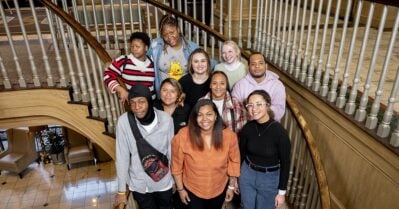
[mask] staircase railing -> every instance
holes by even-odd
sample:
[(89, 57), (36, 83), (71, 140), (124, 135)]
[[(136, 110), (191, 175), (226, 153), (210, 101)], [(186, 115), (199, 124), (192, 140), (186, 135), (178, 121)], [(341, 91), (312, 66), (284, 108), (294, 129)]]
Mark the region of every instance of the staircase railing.
[[(109, 62), (111, 58), (105, 49), (111, 50), (112, 46), (118, 53), (124, 46), (126, 49), (126, 39), (127, 33), (126, 24), (118, 25), (114, 23), (107, 25), (105, 17), (100, 25), (91, 26), (96, 22), (95, 10), (104, 11), (104, 7), (97, 8), (96, 5), (78, 6), (74, 0), (71, 8), (63, 1), (63, 10), (50, 1), (41, 2), (47, 7), (45, 11), (50, 32), (47, 36), (49, 45), (44, 42), (39, 43), (40, 46), (27, 44), (27, 48), (33, 48), (32, 51), (38, 48), (54, 50), (54, 63), (48, 61), (47, 51), (41, 49), (45, 65), (57, 64), (59, 72), (59, 79), (55, 79), (50, 70), (46, 70), (47, 78), (53, 78), (53, 83), (48, 80), (46, 86), (72, 86), (72, 97), (74, 101), (90, 102), (92, 114), (96, 117), (106, 118), (108, 122), (108, 131), (112, 131), (118, 116), (123, 112), (115, 95), (111, 95), (104, 86), (102, 80), (103, 63)], [(330, 203), (327, 183), (320, 159), (313, 141), (304, 121), (295, 105), (294, 101), (288, 97), (287, 102), (289, 107), (282, 122), (290, 134), (293, 146), (288, 195), (288, 202), (296, 208), (330, 208)], [(195, 28), (194, 38), (202, 47), (207, 47), (209, 36), (211, 41), (209, 50), (215, 58), (219, 47), (214, 47), (215, 40), (220, 42), (227, 39), (220, 33), (216, 32), (202, 22), (197, 21), (186, 14), (180, 13), (156, 1), (147, 1), (154, 5), (154, 13), (149, 12), (150, 4), (144, 4), (143, 9), (136, 10), (140, 19), (145, 20), (141, 15), (147, 16), (147, 21), (130, 24), (132, 30), (134, 25), (142, 24), (140, 28), (145, 28), (145, 23), (150, 25), (152, 14), (157, 20), (158, 8), (174, 14), (184, 20), (185, 25), (190, 22), (189, 26)], [(19, 56), (16, 49), (19, 45), (13, 40), (19, 38), (8, 30), (6, 34), (10, 41), (11, 51), (17, 64)], [(36, 39), (43, 39), (41, 32), (28, 34), (25, 29), (24, 24), (20, 24), (22, 37), (35, 36)], [(37, 31), (41, 31), (40, 21), (35, 17), (37, 12), (34, 8), (33, 1), (31, 0), (31, 9)], [(91, 8), (93, 13), (91, 24), (88, 20), (86, 8)], [(134, 5), (130, 5), (126, 8), (142, 8), (142, 3), (138, 2)], [(33, 82), (33, 87), (38, 88), (43, 87), (43, 82)], [(20, 68), (18, 75), (20, 80), (24, 80), (24, 71)], [(7, 89), (21, 87), (19, 88), (30, 87), (19, 84), (19, 86), (3, 86)], [(155, 26), (147, 25), (149, 33), (153, 33)], [(20, 19), (22, 10), (17, 9), (15, 11)], [(8, 78), (8, 71), (4, 69), (3, 78)], [(83, 23), (76, 22), (82, 18), (79, 12), (83, 14)], [(207, 32), (202, 34), (200, 42), (199, 30)], [(20, 57), (26, 59), (35, 60), (30, 56)], [(1, 8), (2, 17), (5, 17), (5, 10)], [(114, 31), (105, 31), (107, 27), (113, 28)], [(63, 72), (64, 65), (67, 69), (68, 73)], [(32, 71), (33, 76), (41, 74)], [(120, 3), (120, 8), (124, 8), (125, 4)], [(74, 20), (68, 13), (74, 15)], [(125, 9), (119, 9), (121, 13)], [(5, 28), (9, 27), (5, 22)], [(159, 36), (157, 28), (155, 32)], [(120, 21), (123, 22), (123, 15)], [(36, 55), (41, 53), (31, 53)], [(111, 12), (113, 7), (111, 3)], [(81, 2), (86, 5), (85, 1)]]

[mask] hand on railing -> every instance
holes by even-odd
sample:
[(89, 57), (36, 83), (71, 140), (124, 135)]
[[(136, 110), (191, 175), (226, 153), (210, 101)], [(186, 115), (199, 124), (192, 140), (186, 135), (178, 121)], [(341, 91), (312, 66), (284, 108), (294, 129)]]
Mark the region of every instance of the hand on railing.
[(120, 85), (116, 87), (115, 88), (116, 93), (117, 91), (118, 97), (119, 99), (122, 104), (125, 104), (123, 103), (128, 102), (128, 94), (129, 94), (127, 90), (121, 86)]

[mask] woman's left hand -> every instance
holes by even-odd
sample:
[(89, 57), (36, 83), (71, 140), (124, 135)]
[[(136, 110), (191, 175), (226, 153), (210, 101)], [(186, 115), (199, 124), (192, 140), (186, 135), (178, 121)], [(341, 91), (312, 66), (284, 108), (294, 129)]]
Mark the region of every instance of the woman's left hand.
[(281, 206), (281, 205), (285, 203), (285, 195), (276, 195), (275, 200), (275, 206), (276, 208)]
[(226, 193), (225, 202), (230, 202), (233, 198), (234, 194), (234, 190), (228, 189), (227, 189)]

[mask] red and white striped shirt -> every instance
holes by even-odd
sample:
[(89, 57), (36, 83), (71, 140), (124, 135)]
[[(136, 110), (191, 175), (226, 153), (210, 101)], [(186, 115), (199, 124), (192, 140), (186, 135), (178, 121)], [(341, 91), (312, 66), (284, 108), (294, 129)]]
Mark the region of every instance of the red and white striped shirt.
[(152, 60), (148, 58), (144, 61), (142, 61), (136, 58), (131, 54), (127, 55), (127, 56), (123, 55), (115, 59), (112, 63), (104, 72), (104, 82), (108, 87), (111, 93), (115, 93), (115, 87), (120, 85), (117, 79), (119, 77), (125, 84), (128, 91), (133, 85), (141, 83), (149, 88), (152, 94), (153, 100), (156, 97), (154, 85), (155, 77), (154, 66)]

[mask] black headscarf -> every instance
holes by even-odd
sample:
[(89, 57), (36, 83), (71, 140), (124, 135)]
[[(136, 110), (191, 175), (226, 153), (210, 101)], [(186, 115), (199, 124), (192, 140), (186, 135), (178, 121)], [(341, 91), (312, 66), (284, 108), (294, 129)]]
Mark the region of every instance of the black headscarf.
[(151, 124), (154, 120), (155, 116), (155, 112), (154, 112), (152, 96), (150, 91), (148, 87), (142, 84), (135, 84), (137, 85), (133, 85), (130, 90), (128, 96), (129, 102), (132, 98), (139, 97), (145, 97), (148, 103), (148, 109), (146, 115), (142, 118), (137, 118), (139, 122), (143, 125), (147, 125)]

